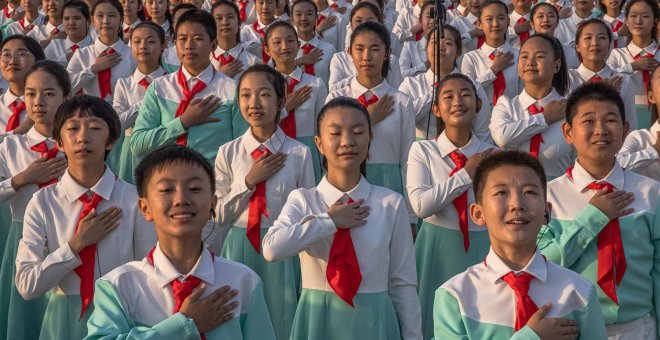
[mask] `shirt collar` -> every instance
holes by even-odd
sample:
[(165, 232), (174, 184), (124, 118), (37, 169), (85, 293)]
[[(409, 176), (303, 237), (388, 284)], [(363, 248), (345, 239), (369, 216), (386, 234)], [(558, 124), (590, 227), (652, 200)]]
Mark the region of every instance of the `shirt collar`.
[(580, 23), (593, 17), (593, 14), (591, 14), (586, 18), (580, 18), (574, 10), (571, 16), (571, 19), (576, 26)]
[[(136, 27), (136, 26), (142, 22), (138, 17), (137, 20), (131, 24), (130, 25), (125, 23), (126, 22), (122, 22), (122, 27), (124, 30), (130, 27), (132, 29)], [(166, 33), (167, 35), (167, 32)]]
[(113, 48), (114, 49), (116, 53), (121, 53), (122, 49), (125, 45), (122, 40), (123, 39), (117, 39), (117, 40), (113, 45), (109, 46), (103, 43), (100, 39), (96, 39), (94, 43), (95, 48), (98, 54), (99, 54), (105, 51), (109, 48)]
[(517, 274), (521, 272), (526, 272), (530, 274), (540, 281), (545, 282), (547, 278), (547, 264), (545, 258), (539, 253), (537, 249), (532, 257), (525, 267), (519, 271), (515, 271), (508, 267), (504, 261), (497, 255), (491, 247), (489, 252), (484, 262), (486, 263), (487, 270), (485, 274), (490, 282), (495, 283), (505, 275), (512, 271)]
[(307, 41), (304, 40), (299, 38), (299, 41), (301, 48), (306, 44), (309, 44), (315, 47), (318, 47), (319, 43), (319, 40), (318, 35), (315, 34), (311, 40)]
[(519, 96), (519, 100), (522, 108), (526, 110), (528, 108), (533, 104), (538, 103), (543, 107), (553, 100), (561, 98), (554, 88), (553, 88), (550, 93), (543, 98), (539, 100), (535, 99), (528, 94), (524, 88)]
[(387, 93), (389, 86), (385, 78), (380, 84), (373, 88), (369, 89), (360, 84), (356, 77), (354, 77), (349, 86), (351, 91), (354, 98), (356, 98), (362, 95), (368, 91), (370, 91), (378, 97), (379, 99), (384, 97)]
[(458, 12), (459, 16), (463, 16), (466, 13), (467, 9), (468, 8), (466, 8), (460, 4), (456, 7), (457, 14)]
[(63, 31), (63, 25), (61, 24), (57, 26), (55, 26), (48, 21), (47, 20), (46, 27), (46, 33), (48, 34), (56, 28), (60, 31)]
[(430, 68), (424, 73), (424, 77), (427, 83), (426, 85), (430, 86), (433, 85), (433, 84), (435, 80), (435, 75), (432, 69)]
[(513, 26), (514, 25), (515, 25), (520, 18), (525, 18), (525, 20), (530, 21), (529, 18), (529, 13), (525, 15), (522, 15), (518, 13), (514, 10), (511, 14), (511, 18), (510, 20)]
[(303, 73), (301, 68), (300, 67), (296, 67), (292, 73), (287, 75), (286, 74), (282, 74), (287, 82), (288, 85), (288, 78), (292, 78), (296, 80), (298, 82), (300, 82), (303, 76)]
[(147, 76), (150, 82), (159, 77), (164, 75), (165, 73), (164, 69), (160, 66), (155, 70), (155, 71), (147, 75), (143, 74), (136, 66), (136, 68), (132, 76), (135, 81), (138, 82), (145, 78)]
[(251, 129), (247, 129), (247, 130), (243, 135), (241, 142), (247, 154), (251, 155), (252, 153), (263, 145), (265, 147), (273, 154), (281, 151), (286, 136), (282, 130), (278, 127), (272, 136), (265, 142), (263, 144), (257, 140), (252, 133)]
[(24, 15), (23, 19), (26, 27), (27, 25), (33, 24), (36, 26), (41, 26), (42, 22), (43, 23), (44, 16), (40, 11), (37, 17), (36, 17), (34, 21), (30, 22), (29, 21)]
[(618, 20), (622, 22), (625, 22), (625, 16), (622, 12), (618, 17), (615, 18), (610, 16), (606, 14), (603, 15), (602, 19), (611, 24), (612, 23), (616, 20)]
[(3, 96), (3, 98), (4, 106), (9, 107), (15, 100), (19, 99), (22, 101), (24, 101), (23, 96), (20, 96), (20, 97), (13, 94), (9, 88), (8, 87)]
[(87, 36), (77, 43), (75, 43), (72, 41), (67, 37), (65, 40), (65, 46), (67, 50), (70, 49), (73, 44), (77, 44), (79, 47), (79, 48), (90, 45), (92, 41), (92, 39), (88, 34)]
[(321, 195), (325, 203), (329, 206), (335, 203), (341, 199), (346, 195), (355, 201), (362, 199), (366, 200), (368, 197), (371, 189), (371, 185), (362, 175), (356, 187), (345, 193), (339, 190), (328, 181), (325, 175), (317, 187), (317, 190)]
[(587, 81), (597, 74), (597, 75), (603, 79), (608, 79), (613, 76), (613, 72), (609, 66), (605, 65), (600, 71), (596, 72), (594, 72), (590, 70), (585, 66), (581, 63), (577, 70), (577, 71), (583, 79)]
[(216, 58), (228, 52), (234, 59), (238, 59), (238, 57), (243, 50), (243, 46), (239, 43), (237, 43), (234, 47), (227, 51), (222, 48), (218, 45), (215, 51), (213, 52), (214, 58)]
[(77, 200), (84, 194), (91, 191), (101, 196), (105, 200), (109, 200), (110, 198), (115, 184), (116, 178), (115, 174), (106, 165), (104, 173), (97, 183), (92, 188), (86, 188), (77, 183), (71, 176), (68, 170), (67, 170), (62, 177), (61, 182), (64, 192), (70, 204)]
[(466, 17), (465, 17), (470, 23), (475, 24), (476, 20), (477, 22), (478, 17), (473, 14), (470, 12), (469, 11)]
[(465, 146), (458, 148), (451, 142), (444, 131), (436, 138), (436, 142), (440, 151), (441, 156), (444, 158), (452, 152), (458, 149), (465, 157), (469, 158), (473, 155), (478, 152), (479, 148), (479, 144), (477, 139), (473, 133), (469, 141)]
[(509, 43), (505, 41), (500, 47), (495, 48), (490, 46), (486, 43), (484, 43), (481, 47), (481, 49), (486, 56), (490, 56), (492, 53), (496, 51), (504, 53), (505, 53), (512, 49)]
[(162, 288), (168, 285), (175, 279), (185, 279), (189, 276), (194, 276), (200, 279), (210, 285), (215, 282), (215, 269), (213, 256), (209, 250), (205, 248), (202, 250), (201, 254), (196, 263), (190, 272), (186, 274), (180, 273), (171, 262), (167, 256), (161, 250), (158, 242), (152, 254), (153, 256), (153, 265), (155, 270), (157, 283)]
[(214, 69), (212, 64), (210, 62), (209, 64), (199, 75), (195, 77), (189, 73), (185, 66), (183, 65), (182, 64), (181, 68), (186, 79), (186, 81), (190, 81), (192, 79), (190, 78), (195, 78), (203, 82), (208, 86), (211, 82), (213, 78), (214, 73)]
[[(51, 141), (54, 145), (54, 141), (52, 138), (44, 136), (36, 130), (33, 126), (26, 134), (27, 139), (29, 146), (34, 146), (41, 143), (42, 142), (47, 141)], [(49, 144), (49, 148), (51, 147)]]
[(597, 180), (594, 178), (580, 165), (579, 160), (576, 160), (575, 164), (572, 170), (572, 174), (573, 182), (576, 188), (581, 192), (585, 190), (588, 185), (594, 182), (601, 182), (605, 181), (611, 184), (617, 189), (622, 190), (624, 187), (624, 171), (618, 163), (614, 161), (614, 165), (610, 173), (606, 177), (601, 180)]
[(634, 57), (638, 55), (643, 51), (645, 51), (648, 53), (655, 55), (657, 51), (658, 47), (658, 45), (656, 41), (652, 41), (652, 43), (648, 46), (644, 48), (638, 47), (635, 43), (631, 41), (628, 45), (627, 48), (630, 54)]

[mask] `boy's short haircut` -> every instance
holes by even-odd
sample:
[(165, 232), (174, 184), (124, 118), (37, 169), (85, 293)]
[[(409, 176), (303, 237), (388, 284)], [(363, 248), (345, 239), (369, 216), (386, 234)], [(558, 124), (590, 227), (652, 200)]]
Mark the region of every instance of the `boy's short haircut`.
[(214, 18), (210, 13), (200, 9), (191, 10), (187, 11), (180, 16), (177, 21), (175, 31), (175, 37), (178, 32), (181, 25), (185, 23), (197, 23), (201, 25), (206, 31), (211, 41), (216, 40), (217, 36), (217, 27)]
[(146, 197), (147, 189), (150, 181), (154, 174), (173, 164), (182, 164), (201, 167), (207, 174), (209, 178), (211, 187), (211, 192), (215, 194), (215, 172), (205, 157), (198, 152), (186, 146), (174, 145), (167, 145), (155, 150), (147, 155), (139, 164), (136, 168), (134, 176), (139, 198)]
[(544, 197), (547, 195), (547, 189), (546, 174), (542, 165), (537, 159), (527, 152), (516, 150), (504, 150), (502, 151), (496, 151), (482, 160), (476, 169), (473, 181), (473, 187), (476, 203), (482, 203), (482, 197), (486, 182), (489, 173), (496, 169), (506, 166), (525, 167), (531, 169), (538, 177), (541, 183)]
[(575, 89), (569, 96), (566, 103), (566, 122), (571, 125), (579, 107), (582, 103), (593, 101), (608, 102), (613, 104), (618, 108), (618, 112), (622, 120), (622, 124), (626, 122), (625, 113), (625, 108), (623, 100), (618, 90), (609, 84), (604, 82), (590, 83), (588, 82)]
[[(53, 138), (59, 143), (61, 143), (61, 130), (68, 120), (73, 117), (96, 117), (102, 119), (108, 126), (109, 131), (108, 144), (114, 144), (118, 139), (122, 131), (120, 122), (117, 113), (110, 104), (98, 97), (86, 95), (81, 95), (72, 97), (60, 105), (55, 115), (53, 130)], [(106, 157), (110, 151), (106, 151)]]
[(173, 18), (176, 17), (177, 12), (181, 10), (194, 10), (198, 9), (195, 5), (188, 3), (180, 3), (174, 7), (172, 11), (172, 16)]

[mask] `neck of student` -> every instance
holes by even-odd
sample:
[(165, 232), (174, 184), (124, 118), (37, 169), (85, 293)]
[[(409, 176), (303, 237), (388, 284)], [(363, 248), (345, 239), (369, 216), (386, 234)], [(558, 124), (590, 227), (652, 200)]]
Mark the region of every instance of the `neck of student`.
[(585, 10), (574, 8), (576, 14), (579, 18), (583, 19), (587, 19), (592, 13), (592, 11), (590, 10)]
[(383, 77), (381, 76), (372, 76), (361, 74), (358, 71), (357, 79), (360, 84), (368, 89), (370, 89), (374, 88), (379, 85), (383, 82)]
[(88, 189), (93, 187), (102, 177), (105, 171), (105, 164), (102, 162), (88, 163), (83, 166), (74, 162), (69, 162), (68, 170), (70, 175), (77, 183), (83, 187)]
[(632, 37), (632, 41), (637, 47), (641, 48), (645, 48), (652, 44), (653, 40), (651, 36), (650, 35), (644, 36), (637, 35), (633, 35)]
[(54, 26), (56, 27), (60, 25), (62, 22), (62, 20), (61, 15), (59, 16), (49, 16), (48, 19), (49, 23)]
[(621, 12), (622, 11), (617, 8), (608, 8), (606, 12), (608, 16), (609, 16), (616, 19), (621, 13)]
[(53, 123), (46, 124), (42, 124), (36, 123), (33, 126), (37, 132), (39, 132), (42, 136), (47, 137), (51, 137), (52, 135)]
[(537, 100), (540, 100), (546, 97), (552, 90), (552, 84), (538, 84), (526, 83), (525, 86), (525, 91), (533, 98)]
[(100, 34), (98, 38), (101, 42), (107, 46), (111, 46), (116, 43), (118, 39), (118, 35), (114, 35)]
[(339, 190), (343, 192), (348, 192), (355, 188), (359, 182), (360, 178), (360, 174), (359, 169), (350, 169), (347, 171), (344, 169), (332, 169), (333, 171), (329, 170), (326, 176), (327, 180), (331, 184)]
[(309, 29), (304, 31), (300, 30), (298, 32), (299, 38), (304, 41), (307, 42), (313, 39), (315, 35), (313, 29)]
[(501, 37), (492, 38), (494, 37), (486, 37), (486, 44), (491, 47), (496, 48), (498, 48), (504, 44), (505, 42), (504, 38), (500, 36)]
[(151, 20), (152, 21), (157, 24), (161, 26), (165, 23), (166, 19), (165, 17), (158, 18), (154, 17), (152, 17)]
[(275, 19), (274, 16), (273, 17), (265, 18), (259, 18), (259, 22), (263, 25), (268, 26), (272, 23), (273, 23)]
[(260, 127), (252, 126), (251, 129), (252, 134), (258, 142), (262, 143), (262, 144), (269, 140), (275, 132), (276, 130), (276, 126), (277, 125), (273, 124), (272, 125), (265, 127)]
[(218, 46), (223, 49), (223, 50), (228, 51), (235, 47), (238, 44), (236, 39), (236, 35), (230, 35), (232, 36), (226, 35), (219, 36), (218, 41)]
[(455, 147), (459, 148), (463, 147), (468, 144), (471, 138), (470, 126), (456, 126), (454, 127), (446, 127), (444, 132), (447, 137), (450, 141)]
[(32, 9), (33, 8), (30, 9), (25, 11), (25, 18), (28, 22), (33, 23), (38, 18), (39, 14), (38, 8)]
[(514, 8), (514, 11), (521, 16), (524, 16), (530, 13), (530, 9), (516, 8)]
[(136, 14), (133, 14), (125, 16), (124, 23), (128, 25), (132, 25), (133, 23), (137, 21), (138, 18)]
[(77, 43), (83, 40), (86, 36), (85, 32), (80, 32), (82, 33), (71, 34), (73, 35), (68, 35), (68, 37), (73, 43)]
[(193, 76), (195, 77), (202, 73), (208, 66), (210, 63), (210, 61), (209, 61), (202, 66), (185, 65), (184, 66), (189, 73)]
[(453, 63), (450, 63), (446, 61), (441, 61), (440, 64), (439, 72), (435, 72), (435, 68), (432, 64), (432, 69), (437, 75), (438, 73), (438, 78), (441, 78), (447, 75), (451, 74), (454, 69), (454, 67)]
[(593, 72), (599, 72), (604, 68), (606, 64), (604, 60), (591, 60), (583, 59), (582, 64), (589, 70)]
[(140, 72), (145, 75), (148, 75), (154, 72), (158, 69), (159, 65), (158, 66), (158, 61), (153, 61), (155, 62), (145, 63), (139, 63), (137, 67)]
[(533, 242), (527, 245), (516, 244), (511, 246), (505, 246), (501, 244), (492, 244), (493, 250), (509, 268), (515, 271), (519, 271), (526, 267), (534, 255), (536, 247), (535, 243)]
[(288, 59), (290, 60), (281, 61), (277, 61), (276, 64), (276, 69), (281, 73), (285, 75), (289, 75), (293, 72), (295, 71), (296, 67), (295, 60), (293, 59)]
[(605, 178), (609, 174), (613, 168), (615, 164), (614, 156), (611, 160), (594, 161), (588, 160), (582, 160), (578, 159), (579, 164), (596, 180), (601, 180)]
[(19, 97), (24, 95), (24, 81), (20, 81), (22, 82), (10, 82), (9, 85), (9, 89), (12, 94)]
[(161, 250), (174, 266), (178, 272), (185, 275), (191, 272), (201, 255), (203, 249), (203, 245), (200, 241), (199, 237), (188, 237), (186, 238), (159, 238), (159, 246)]

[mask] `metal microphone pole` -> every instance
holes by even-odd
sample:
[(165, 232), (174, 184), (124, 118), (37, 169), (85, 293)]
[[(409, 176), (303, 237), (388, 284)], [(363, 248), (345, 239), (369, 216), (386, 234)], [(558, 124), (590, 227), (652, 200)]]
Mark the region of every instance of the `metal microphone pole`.
[(441, 59), (440, 52), (440, 46), (441, 42), (444, 37), (444, 27), (446, 15), (446, 10), (443, 3), (439, 0), (435, 0), (435, 9), (431, 8), (431, 17), (434, 18), (435, 41), (434, 50), (435, 66), (433, 88), (432, 87), (433, 94), (427, 120), (426, 135), (426, 139), (429, 140), (429, 134), (431, 117), (433, 114), (433, 104), (437, 101), (436, 99), (439, 94), (437, 86), (434, 85), (439, 82), (438, 76), (440, 68)]

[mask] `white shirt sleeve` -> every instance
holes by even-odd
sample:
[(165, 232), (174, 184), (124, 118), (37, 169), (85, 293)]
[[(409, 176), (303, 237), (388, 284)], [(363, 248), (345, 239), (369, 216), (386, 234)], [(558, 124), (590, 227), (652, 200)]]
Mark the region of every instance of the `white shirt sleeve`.
[(548, 126), (543, 115), (539, 114), (534, 115), (521, 119), (515, 119), (513, 111), (521, 108), (513, 107), (512, 102), (509, 98), (503, 95), (499, 99), (492, 112), (490, 127), (491, 134), (494, 141), (499, 147), (507, 147), (521, 144), (530, 139), (535, 135), (541, 133), (546, 130)]

